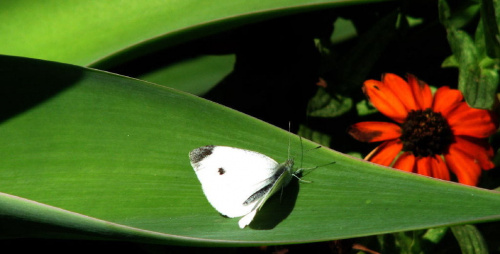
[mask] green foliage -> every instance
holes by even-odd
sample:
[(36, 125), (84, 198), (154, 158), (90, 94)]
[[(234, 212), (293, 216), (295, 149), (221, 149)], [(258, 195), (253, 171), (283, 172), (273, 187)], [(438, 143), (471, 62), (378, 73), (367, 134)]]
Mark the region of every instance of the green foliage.
[(469, 254), (478, 254), (489, 253), (486, 243), (481, 234), (474, 225), (460, 225), (451, 227), (452, 231), (456, 238), (459, 243), (462, 253)]
[[(378, 251), (384, 253), (453, 253), (459, 249), (464, 253), (487, 253), (498, 249), (500, 193), (483, 188), (498, 188), (500, 181), (494, 168), (479, 188), (443, 181), (380, 166), (360, 160), (376, 146), (355, 141), (345, 131), (356, 122), (382, 120), (361, 91), (364, 80), (379, 79), (384, 72), (417, 74), (433, 86), (447, 85), (460, 88), (471, 107), (493, 108), (499, 81), (500, 44), (499, 40), (500, 4), (494, 0), (429, 1), (297, 0), (261, 1), (119, 1), (1, 1), (0, 6), (8, 15), (0, 15), (0, 102), (0, 237), (4, 239), (21, 238), (95, 240), (111, 245), (119, 241), (157, 248), (161, 246), (245, 247), (270, 245), (323, 246), (302, 244), (336, 240), (337, 248)], [(189, 150), (208, 144), (234, 146), (263, 153), (281, 162), (287, 159), (288, 146), (298, 165), (305, 168), (320, 166), (302, 178), (309, 183), (295, 181), (268, 201), (249, 228), (239, 230), (236, 219), (222, 218), (208, 203), (188, 159)], [(169, 247), (181, 252), (192, 251), (184, 247)]]
[[(441, 22), (447, 30), (448, 38), (453, 55), (453, 59), (450, 59), (444, 62), (443, 66), (456, 66), (459, 70), (459, 82), (458, 87), (463, 93), (467, 102), (473, 107), (491, 109), (495, 101), (495, 93), (498, 88), (499, 81), (500, 46), (498, 24), (500, 21), (500, 5), (498, 1), (486, 0), (481, 0), (480, 3), (472, 1), (463, 1), (460, 6), (459, 11), (455, 12), (451, 9), (447, 0), (440, 0), (439, 5)], [(475, 36), (471, 36), (465, 31), (461, 27), (468, 23), (467, 21), (476, 14), (478, 9), (481, 19), (477, 26)]]

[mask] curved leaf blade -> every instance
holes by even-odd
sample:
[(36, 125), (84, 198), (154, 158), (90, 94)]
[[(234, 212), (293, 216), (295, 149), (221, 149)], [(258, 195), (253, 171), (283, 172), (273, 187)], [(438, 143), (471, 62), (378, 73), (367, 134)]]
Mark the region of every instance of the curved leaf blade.
[[(0, 57), (2, 87), (61, 87), (42, 100), (38, 98), (22, 111), (7, 118), (0, 126), (0, 192), (2, 226), (11, 229), (27, 223), (38, 229), (33, 235), (62, 237), (128, 239), (186, 245), (260, 245), (310, 242), (440, 226), (496, 220), (500, 218), (500, 193), (437, 180), (382, 167), (323, 148), (308, 152), (301, 163), (305, 168), (336, 162), (318, 169), (303, 177), (312, 184), (291, 183), (284, 191), (281, 201), (279, 195), (272, 196), (249, 229), (240, 230), (235, 219), (223, 218), (208, 204), (186, 155), (192, 149), (206, 144), (226, 145), (258, 151), (280, 161), (287, 159), (288, 140), (293, 154), (301, 154), (301, 143), (297, 137), (256, 119), (203, 99), (161, 86), (90, 69), (23, 58)], [(28, 89), (23, 93), (10, 93), (11, 99), (32, 102)], [(22, 236), (26, 232), (4, 231), (2, 237)], [(317, 144), (304, 140), (304, 149), (314, 148)]]
[(105, 66), (156, 50), (247, 24), (281, 16), (344, 5), (371, 2), (366, 0), (294, 0), (233, 2), (234, 1), (217, 0), (209, 2), (196, 0), (155, 0), (140, 2), (131, 0), (119, 1), (53, 1), (20, 0), (22, 1), (1, 1), (0, 9), (9, 14), (0, 16), (0, 32), (4, 38), (0, 42), (1, 54), (29, 57), (81, 65)]

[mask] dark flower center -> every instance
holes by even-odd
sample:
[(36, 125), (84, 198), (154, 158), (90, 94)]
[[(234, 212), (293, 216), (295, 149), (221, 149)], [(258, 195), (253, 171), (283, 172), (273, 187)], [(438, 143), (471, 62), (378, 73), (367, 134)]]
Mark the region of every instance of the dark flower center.
[(426, 157), (447, 152), (450, 145), (454, 140), (452, 131), (447, 121), (440, 113), (434, 112), (430, 109), (424, 110), (413, 110), (409, 112), (407, 117), (402, 125), (402, 134), (400, 138), (403, 143), (403, 151), (411, 151), (415, 157)]

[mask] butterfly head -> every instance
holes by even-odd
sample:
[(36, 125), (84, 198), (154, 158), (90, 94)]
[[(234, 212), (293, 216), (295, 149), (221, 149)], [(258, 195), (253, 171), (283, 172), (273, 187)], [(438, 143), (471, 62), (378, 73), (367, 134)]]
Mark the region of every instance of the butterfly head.
[(292, 158), (290, 158), (286, 160), (285, 163), (281, 164), (286, 168), (286, 170), (290, 172), (288, 173), (293, 173), (294, 159)]

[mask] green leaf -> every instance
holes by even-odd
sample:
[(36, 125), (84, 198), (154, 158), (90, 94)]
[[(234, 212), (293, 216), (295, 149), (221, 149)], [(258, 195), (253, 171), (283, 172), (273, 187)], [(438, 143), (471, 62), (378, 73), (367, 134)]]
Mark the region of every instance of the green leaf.
[[(499, 57), (491, 58), (491, 56), (495, 55), (496, 47), (492, 41), (492, 37), (491, 30), (496, 29), (491, 27), (493, 25), (485, 25), (485, 22), (491, 22), (491, 18), (483, 18), (478, 25), (475, 36), (475, 43), (480, 59), (479, 65), (481, 69), (481, 74), (479, 82), (479, 86), (484, 89), (477, 91), (483, 93), (482, 95), (478, 95), (478, 100), (475, 106), (482, 108), (491, 108), (495, 101), (495, 94), (498, 88), (499, 83), (499, 79), (498, 75), (500, 59)], [(484, 15), (495, 15), (495, 13), (491, 14), (488, 10)], [(499, 4), (496, 11), (499, 12), (500, 8)]]
[[(379, 20), (377, 20), (371, 28), (359, 36), (358, 43), (348, 52), (343, 54), (341, 58), (337, 60), (337, 64), (341, 64), (335, 70), (335, 76), (338, 76), (336, 83), (340, 86), (342, 90), (350, 90), (359, 89), (359, 88), (369, 72), (389, 43), (397, 35), (396, 22), (398, 19), (399, 13), (394, 11), (387, 14)], [(326, 89), (329, 90), (331, 86)]]
[(311, 98), (308, 104), (308, 115), (315, 117), (334, 117), (342, 115), (349, 111), (352, 107), (353, 102), (351, 98), (347, 97), (337, 94), (334, 96), (330, 95), (324, 88), (319, 87), (317, 91), (315, 97)]
[(421, 240), (422, 236), (425, 232), (421, 230), (417, 231), (415, 231), (401, 232), (395, 233), (396, 245), (400, 251), (398, 252), (403, 253), (423, 253), (422, 250), (422, 244)]
[(475, 18), (476, 18), (480, 10), (480, 5), (478, 1), (472, 0), (466, 0), (451, 2), (455, 5), (452, 11), (447, 2), (447, 0), (439, 0), (440, 17), (441, 23), (447, 27), (452, 27), (457, 29), (465, 26)]
[(378, 111), (368, 100), (365, 99), (360, 101), (356, 104), (356, 108), (358, 115), (362, 116), (369, 115), (375, 113), (379, 112)]
[(478, 50), (469, 35), (460, 30), (454, 30), (452, 29), (448, 31), (448, 37), (455, 57), (459, 65), (459, 88), (462, 92), (468, 104), (475, 108), (491, 109), (495, 101), (495, 93), (499, 84), (497, 67), (489, 65), (484, 66), (480, 61), (480, 58)]
[(388, 253), (435, 253), (436, 246), (446, 234), (449, 228), (445, 227), (440, 227), (438, 228), (433, 228), (425, 230), (408, 231), (404, 232), (398, 232), (391, 234), (387, 234), (378, 236), (378, 240), (383, 252)]
[(482, 89), (478, 89), (475, 102), (474, 107), (488, 109), (492, 107), (495, 102), (496, 92), (498, 88), (499, 83), (500, 83), (498, 70), (494, 69), (489, 69), (483, 68), (481, 70), (481, 74), (478, 86)]
[(331, 33), (330, 42), (332, 44), (339, 43), (354, 38), (357, 34), (356, 29), (352, 21), (340, 17), (339, 16), (334, 23), (334, 30), (332, 34)]
[(461, 30), (449, 29), (448, 32), (448, 38), (453, 53), (459, 64), (459, 82), (458, 87), (462, 92), (466, 100), (471, 106), (475, 107), (476, 101), (479, 98), (477, 90), (481, 88), (479, 85), (479, 81), (481, 74), (481, 70), (479, 66), (479, 60), (477, 51), (473, 41), (467, 33)]
[(452, 56), (447, 57), (443, 62), (441, 66), (444, 68), (451, 67), (457, 67), (458, 69), (459, 65), (459, 64), (456, 59), (454, 55), (450, 55)]
[(268, 201), (249, 228), (239, 229), (236, 219), (223, 218), (208, 203), (188, 159), (188, 154), (193, 148), (209, 144), (233, 146), (257, 151), (280, 161), (286, 160), (289, 141), (292, 155), (300, 155), (302, 145), (306, 151), (318, 145), (294, 135), (249, 116), (189, 94), (154, 84), (91, 69), (24, 58), (0, 56), (0, 76), (2, 111), (0, 129), (0, 203), (1, 237), (45, 237), (91, 239), (109, 239), (170, 244), (216, 246), (262, 245), (312, 242), (467, 223), (476, 223), (500, 219), (500, 193), (433, 179), (383, 167), (341, 154), (325, 147), (308, 152), (301, 163), (305, 168), (336, 163), (318, 168), (304, 177), (310, 184), (292, 182), (281, 195), (276, 195)]
[(500, 32), (498, 26), (500, 22), (500, 5), (496, 0), (496, 6), (492, 0), (481, 0), (481, 24), (484, 30), (484, 38), (486, 46), (487, 51), (487, 55), (492, 58), (500, 58)]
[[(459, 69), (462, 70), (461, 74), (459, 78), (459, 89), (467, 91), (467, 86), (473, 82), (478, 74), (479, 70), (479, 66), (477, 64), (479, 60), (477, 52), (474, 43), (468, 34), (460, 30), (455, 30), (451, 29), (448, 36), (452, 50), (459, 63)], [(469, 70), (469, 72), (462, 71), (464, 70)]]
[(453, 233), (459, 244), (463, 254), (485, 254), (489, 253), (488, 248), (479, 230), (473, 225), (461, 225), (459, 226), (455, 226), (451, 227)]
[(439, 0), (441, 22), (447, 30), (448, 40), (453, 54), (453, 58), (448, 58), (442, 65), (447, 66), (458, 64), (459, 72), (459, 81), (458, 88), (464, 95), (465, 99), (470, 106), (476, 108), (491, 109), (495, 101), (495, 95), (498, 85), (498, 68), (493, 64), (485, 66), (484, 62), (496, 62), (494, 61), (485, 61), (485, 53), (488, 52), (486, 43), (484, 41), (484, 34), (481, 24), (476, 33), (476, 42), (464, 31), (458, 29), (456, 24), (452, 21), (454, 16), (452, 14), (446, 0)]
[(319, 144), (323, 146), (329, 147), (330, 145), (331, 138), (330, 136), (326, 134), (310, 128), (304, 125), (299, 125), (299, 129), (297, 134), (302, 137), (306, 139), (308, 139)]
[(428, 229), (422, 237), (425, 240), (431, 242), (429, 243), (438, 244), (448, 231), (448, 227), (438, 227), (440, 228), (436, 228)]
[(222, 56), (203, 56), (183, 61), (154, 71), (138, 77), (140, 79), (180, 90), (198, 95), (203, 95), (213, 87), (232, 71), (235, 61), (235, 55), (224, 55)]
[(359, 0), (293, 0), (261, 1), (257, 0), (239, 1), (213, 0), (209, 2), (197, 0), (161, 0), (139, 1), (132, 0), (114, 1), (65, 1), (49, 0), (41, 2), (36, 0), (22, 0), (10, 1), (0, 1), (0, 9), (9, 14), (0, 16), (0, 33), (2, 37), (0, 44), (1, 54), (21, 56), (81, 65), (108, 66), (128, 60), (160, 49), (224, 31), (247, 24), (293, 14), (347, 5), (358, 4), (375, 1)]

